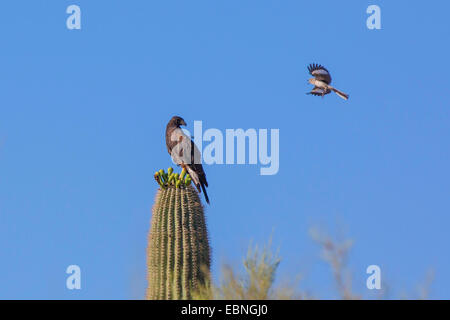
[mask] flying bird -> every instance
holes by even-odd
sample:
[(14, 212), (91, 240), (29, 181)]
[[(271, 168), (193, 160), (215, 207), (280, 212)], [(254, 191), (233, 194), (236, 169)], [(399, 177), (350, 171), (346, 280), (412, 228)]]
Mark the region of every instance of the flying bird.
[(167, 149), (173, 160), (177, 165), (185, 169), (192, 179), (199, 193), (203, 192), (206, 201), (209, 205), (209, 199), (205, 187), (208, 187), (208, 183), (206, 179), (206, 176), (201, 163), (201, 154), (199, 150), (192, 139), (185, 134), (179, 126), (186, 126), (186, 122), (179, 116), (173, 116), (166, 126), (166, 143)]
[(344, 99), (348, 101), (349, 96), (343, 92), (335, 88), (330, 85), (332, 79), (328, 70), (324, 67), (320, 65), (314, 64), (309, 64), (308, 69), (309, 73), (315, 78), (311, 78), (307, 81), (315, 86), (311, 91), (312, 92), (306, 93), (316, 96), (321, 96), (323, 97), (333, 91), (339, 96)]

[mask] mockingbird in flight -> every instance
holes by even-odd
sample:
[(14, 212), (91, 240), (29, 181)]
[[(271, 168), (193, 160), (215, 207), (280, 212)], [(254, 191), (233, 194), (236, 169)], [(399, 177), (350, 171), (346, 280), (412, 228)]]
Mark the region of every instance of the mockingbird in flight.
[(349, 96), (343, 92), (331, 86), (330, 84), (332, 80), (329, 71), (324, 67), (320, 65), (316, 64), (309, 64), (308, 69), (309, 73), (315, 78), (311, 78), (307, 81), (315, 86), (311, 91), (312, 92), (306, 93), (316, 96), (321, 96), (323, 97), (333, 91), (339, 96), (344, 99), (348, 101)]

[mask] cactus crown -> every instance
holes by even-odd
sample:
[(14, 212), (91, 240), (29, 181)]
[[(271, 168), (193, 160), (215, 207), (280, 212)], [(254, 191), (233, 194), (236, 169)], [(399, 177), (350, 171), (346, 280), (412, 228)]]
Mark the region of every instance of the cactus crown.
[(185, 168), (183, 168), (180, 174), (173, 172), (173, 168), (169, 166), (167, 173), (162, 169), (154, 173), (154, 177), (156, 181), (162, 189), (166, 189), (170, 186), (174, 186), (178, 188), (182, 186), (188, 187), (192, 181), (191, 177), (186, 172)]

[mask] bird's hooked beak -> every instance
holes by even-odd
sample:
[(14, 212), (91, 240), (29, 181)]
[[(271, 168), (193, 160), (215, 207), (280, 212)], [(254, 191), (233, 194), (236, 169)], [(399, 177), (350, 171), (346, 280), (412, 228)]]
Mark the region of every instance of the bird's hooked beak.
[(180, 122), (180, 125), (187, 126), (186, 122), (182, 119)]

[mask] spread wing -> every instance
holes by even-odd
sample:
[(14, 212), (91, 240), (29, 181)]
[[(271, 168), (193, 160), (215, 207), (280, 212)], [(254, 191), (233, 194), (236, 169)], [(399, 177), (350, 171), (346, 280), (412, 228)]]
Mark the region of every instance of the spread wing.
[(310, 64), (308, 67), (308, 72), (318, 80), (322, 81), (328, 84), (330, 84), (332, 80), (331, 76), (328, 70), (324, 67), (320, 65), (316, 64)]
[(306, 94), (310, 94), (316, 96), (322, 96), (330, 93), (332, 91), (330, 90), (325, 90), (321, 88), (317, 87), (315, 87), (311, 90), (312, 91)]

